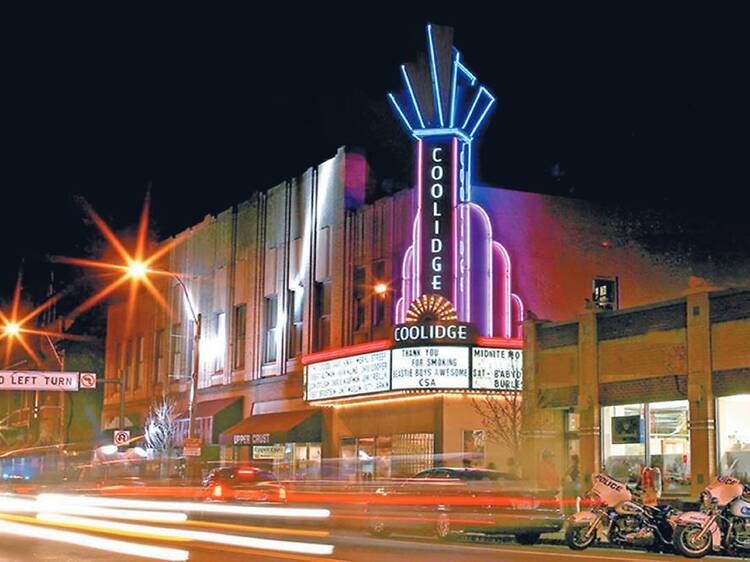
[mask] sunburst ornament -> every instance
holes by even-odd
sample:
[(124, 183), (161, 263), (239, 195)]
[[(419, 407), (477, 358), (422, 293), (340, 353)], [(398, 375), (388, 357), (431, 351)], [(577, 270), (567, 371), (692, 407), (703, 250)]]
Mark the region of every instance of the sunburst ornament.
[(457, 320), (457, 314), (455, 309), (451, 302), (442, 296), (433, 294), (424, 294), (413, 301), (410, 305), (405, 318), (406, 323), (448, 322)]

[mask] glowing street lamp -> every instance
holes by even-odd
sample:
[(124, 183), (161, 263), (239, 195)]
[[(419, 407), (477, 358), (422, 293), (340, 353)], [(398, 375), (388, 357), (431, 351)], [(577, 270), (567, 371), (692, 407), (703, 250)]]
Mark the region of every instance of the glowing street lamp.
[(14, 336), (18, 335), (20, 332), (20, 327), (18, 324), (14, 323), (11, 322), (2, 327), (4, 331), (7, 335)]
[[(201, 314), (195, 311), (191, 297), (183, 280), (178, 274), (153, 267), (154, 263), (169, 252), (181, 239), (176, 238), (162, 246), (149, 256), (145, 255), (148, 227), (148, 217), (151, 197), (147, 194), (141, 214), (135, 248), (135, 252), (131, 254), (106, 223), (94, 210), (91, 206), (84, 202), (84, 208), (101, 232), (121, 257), (123, 263), (109, 263), (92, 260), (57, 257), (56, 261), (87, 267), (104, 269), (122, 273), (119, 277), (87, 300), (74, 311), (72, 315), (79, 314), (95, 305), (130, 280), (130, 294), (127, 320), (129, 324), (135, 304), (137, 288), (142, 284), (165, 311), (170, 312), (169, 306), (154, 285), (150, 277), (154, 275), (171, 276), (182, 289), (195, 326), (194, 337), (194, 359), (192, 369), (189, 402), (189, 437), (195, 437), (196, 431), (195, 419), (197, 398), (198, 376), (200, 362)], [(124, 381), (120, 381), (121, 388), (120, 397), (120, 424), (121, 430), (124, 422)]]
[(375, 285), (374, 290), (375, 293), (382, 296), (383, 295), (387, 292), (388, 288), (386, 284), (381, 282)]

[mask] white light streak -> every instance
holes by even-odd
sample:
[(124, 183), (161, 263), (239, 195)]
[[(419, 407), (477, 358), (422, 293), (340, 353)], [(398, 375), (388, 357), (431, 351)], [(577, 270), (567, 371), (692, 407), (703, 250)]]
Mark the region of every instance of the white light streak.
[(147, 545), (102, 538), (81, 533), (46, 528), (42, 529), (35, 525), (30, 525), (6, 521), (0, 521), (0, 533), (40, 540), (46, 540), (71, 544), (76, 546), (135, 556), (168, 561), (185, 561), (189, 559), (189, 552), (185, 550)]
[(103, 497), (56, 494), (42, 494), (38, 496), (41, 501), (46, 501), (79, 505), (109, 507), (129, 509), (139, 509), (169, 511), (214, 513), (249, 516), (278, 517), (290, 517), (320, 519), (328, 518), (331, 514), (329, 509), (249, 506), (229, 505), (205, 502), (186, 502), (139, 500)]
[(247, 548), (317, 555), (331, 555), (334, 549), (332, 545), (249, 537), (219, 533), (143, 525), (97, 520), (50, 513), (41, 513), (36, 517), (41, 521), (86, 527), (92, 529), (141, 534), (179, 540), (188, 540)]

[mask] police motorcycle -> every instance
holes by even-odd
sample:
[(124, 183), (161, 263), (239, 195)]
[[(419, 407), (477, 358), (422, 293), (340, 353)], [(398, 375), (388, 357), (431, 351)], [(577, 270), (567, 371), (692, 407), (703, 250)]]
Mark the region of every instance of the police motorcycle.
[(675, 531), (674, 545), (677, 551), (689, 558), (703, 557), (711, 551), (723, 550), (728, 554), (734, 554), (741, 549), (750, 549), (750, 487), (744, 485), (737, 479), (730, 476), (734, 463), (727, 472), (705, 488), (700, 497), (700, 511), (685, 512), (678, 519)]
[(626, 485), (602, 473), (592, 475), (593, 486), (584, 497), (591, 507), (587, 510), (577, 512), (568, 518), (565, 539), (568, 546), (574, 550), (583, 550), (593, 545), (597, 540), (606, 537), (610, 543), (625, 546), (645, 547), (655, 550), (668, 550), (671, 546), (678, 512), (670, 506), (648, 505), (633, 498), (633, 494)]

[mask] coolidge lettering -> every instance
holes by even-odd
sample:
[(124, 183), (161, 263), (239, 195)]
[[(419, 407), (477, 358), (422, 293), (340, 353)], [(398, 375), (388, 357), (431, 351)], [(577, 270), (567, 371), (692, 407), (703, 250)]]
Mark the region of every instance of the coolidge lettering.
[(421, 275), (423, 292), (442, 295), (452, 301), (453, 296), (452, 291), (452, 246), (451, 242), (453, 213), (452, 159), (451, 140), (445, 139), (438, 141), (423, 141), (423, 163), (421, 193), (422, 255), (421, 262), (422, 268)]
[(403, 342), (433, 340), (444, 340), (467, 341), (469, 337), (468, 325), (459, 324), (455, 325), (432, 324), (397, 325), (394, 330), (394, 342)]

